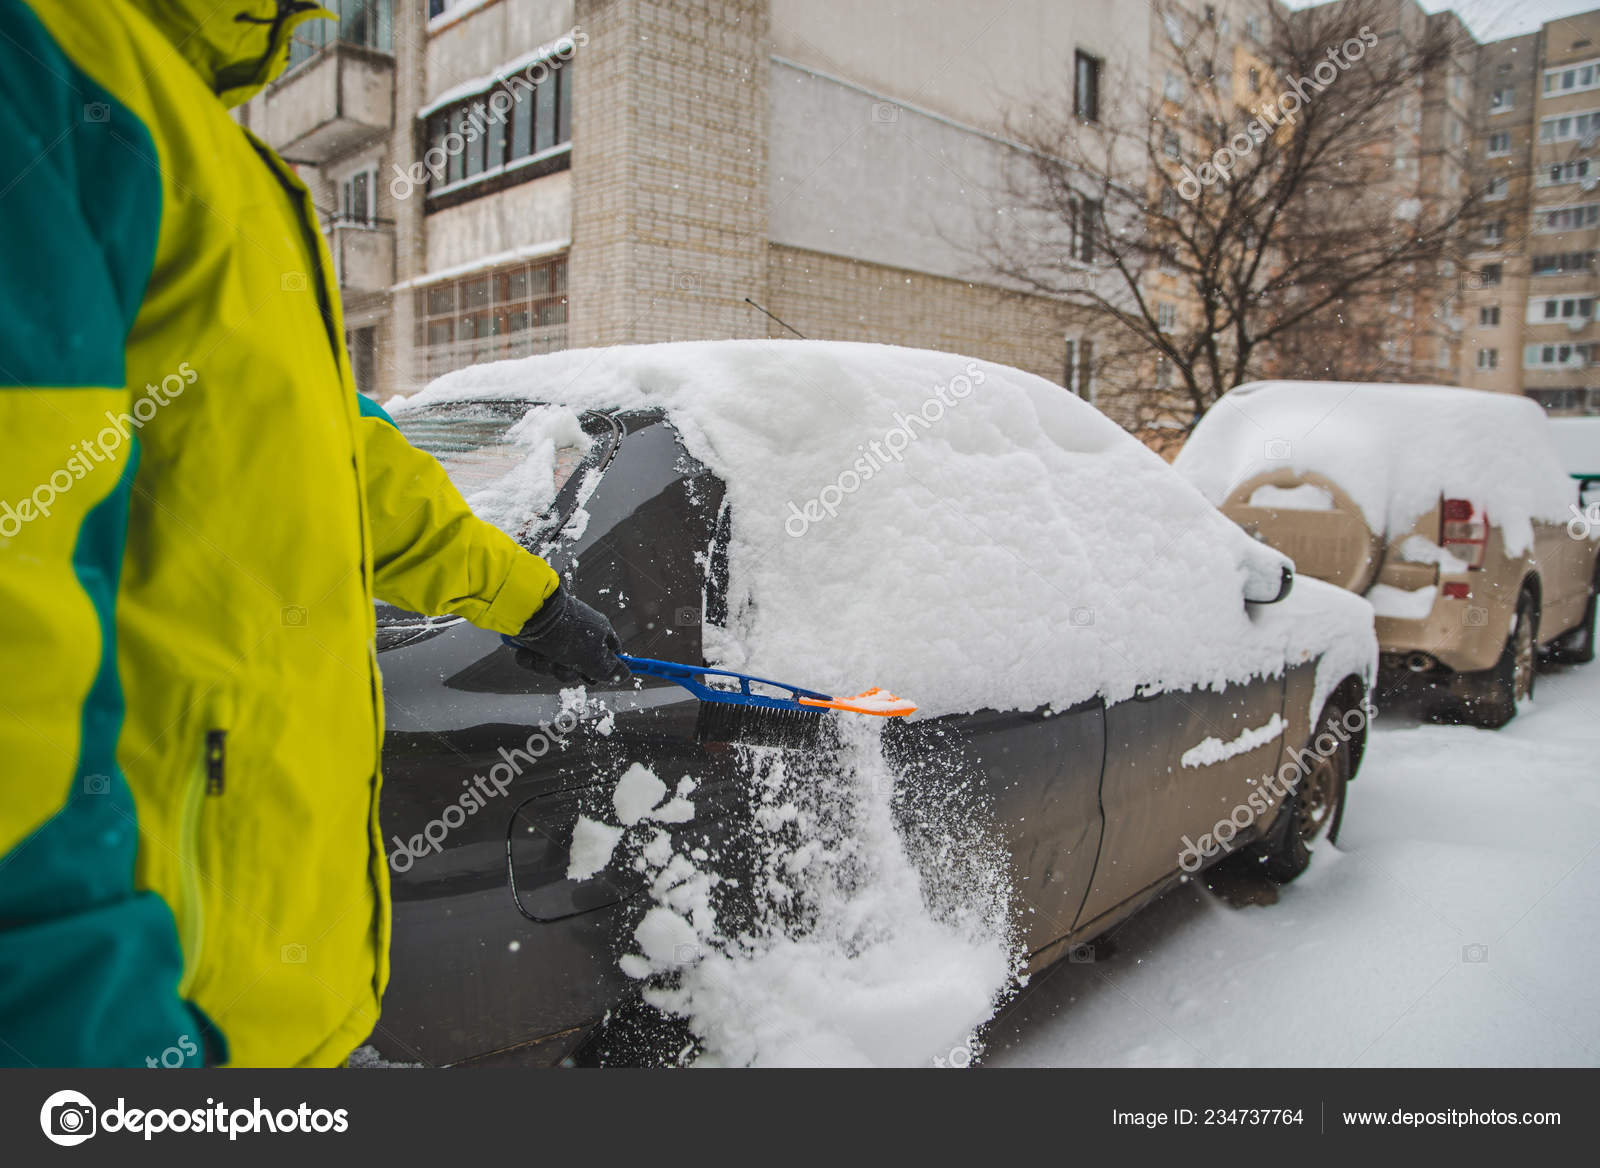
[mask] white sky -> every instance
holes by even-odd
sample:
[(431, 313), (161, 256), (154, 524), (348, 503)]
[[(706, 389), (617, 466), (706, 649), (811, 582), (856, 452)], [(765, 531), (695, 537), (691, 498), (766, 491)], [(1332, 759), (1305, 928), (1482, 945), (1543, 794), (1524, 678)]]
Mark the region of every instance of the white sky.
[[(1421, 7), (1430, 13), (1453, 8), (1480, 42), (1499, 39), (1536, 31), (1544, 21), (1592, 10), (1597, 7), (1596, 0), (1453, 0), (1420, 0)], [(1289, 8), (1309, 8), (1315, 0), (1288, 0)]]

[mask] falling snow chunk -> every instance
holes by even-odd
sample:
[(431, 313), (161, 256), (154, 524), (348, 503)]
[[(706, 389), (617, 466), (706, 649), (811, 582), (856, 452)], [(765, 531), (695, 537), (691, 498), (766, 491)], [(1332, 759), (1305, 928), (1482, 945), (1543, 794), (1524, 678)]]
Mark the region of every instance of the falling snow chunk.
[(576, 881), (587, 880), (607, 866), (610, 862), (615, 849), (624, 834), (623, 829), (604, 824), (585, 816), (580, 816), (574, 828), (567, 878)]
[(644, 764), (634, 763), (626, 771), (618, 783), (613, 795), (613, 803), (620, 821), (624, 826), (631, 826), (648, 817), (652, 811), (666, 795), (667, 787)]

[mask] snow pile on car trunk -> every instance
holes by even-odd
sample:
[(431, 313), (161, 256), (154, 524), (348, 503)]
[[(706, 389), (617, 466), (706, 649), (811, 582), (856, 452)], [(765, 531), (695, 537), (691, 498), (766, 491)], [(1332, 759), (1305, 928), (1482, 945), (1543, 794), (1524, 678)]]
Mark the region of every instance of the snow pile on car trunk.
[(670, 416), (688, 451), (726, 481), (733, 515), (728, 629), (707, 631), (707, 653), (720, 664), (837, 693), (879, 684), (919, 703), (923, 716), (995, 708), (1066, 707), (1098, 693), (1112, 703), (1130, 697), (1139, 685), (1219, 688), (1337, 648), (1327, 669), (1367, 673), (1375, 653), (1366, 603), (1303, 581), (1283, 604), (1245, 607), (1244, 588), (1270, 593), (1284, 557), (1247, 537), (1162, 461), (1085, 402), (1044, 379), (1004, 366), (953, 355), (866, 344), (787, 341), (727, 341), (575, 350), (471, 368), (443, 377), (398, 409), (451, 399), (520, 398), (584, 409), (661, 407)]
[(1526, 397), (1441, 386), (1287, 381), (1251, 383), (1225, 394), (1200, 423), (1173, 465), (1211, 501), (1220, 505), (1236, 487), (1263, 472), (1284, 467), (1324, 475), (1349, 493), (1373, 531), (1393, 539), (1402, 536), (1443, 497), (1468, 499), (1485, 508), (1491, 522), (1503, 530), (1508, 554), (1517, 555), (1532, 546), (1532, 521), (1565, 522), (1574, 497), (1543, 410)]

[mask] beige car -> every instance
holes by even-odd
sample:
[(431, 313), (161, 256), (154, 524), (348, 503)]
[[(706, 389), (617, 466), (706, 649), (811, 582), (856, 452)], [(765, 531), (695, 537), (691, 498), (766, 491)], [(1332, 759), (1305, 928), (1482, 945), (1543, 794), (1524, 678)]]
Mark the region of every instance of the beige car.
[(1594, 658), (1600, 529), (1579, 506), (1577, 484), (1564, 473), (1544, 412), (1529, 399), (1449, 387), (1269, 381), (1229, 392), (1199, 424), (1174, 465), (1233, 521), (1293, 559), (1299, 572), (1364, 595), (1373, 605), (1381, 655), (1381, 690), (1419, 689), (1428, 713), (1493, 728), (1513, 718), (1518, 700), (1531, 697), (1538, 658), (1581, 664)]

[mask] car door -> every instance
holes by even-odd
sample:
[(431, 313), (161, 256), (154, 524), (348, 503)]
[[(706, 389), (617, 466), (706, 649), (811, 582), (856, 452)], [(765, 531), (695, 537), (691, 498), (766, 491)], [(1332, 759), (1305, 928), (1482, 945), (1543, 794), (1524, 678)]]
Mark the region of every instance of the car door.
[(989, 815), (1011, 858), (1013, 891), (1028, 955), (1036, 960), (1071, 931), (1094, 872), (1102, 828), (1099, 794), (1105, 747), (1105, 720), (1103, 704), (1097, 698), (1061, 711), (984, 711), (905, 724), (897, 722), (886, 728), (886, 751), (896, 770), (898, 804), (917, 805), (917, 814), (908, 816), (902, 830), (936, 830), (949, 814)]
[(1091, 887), (1076, 922), (1081, 929), (1131, 899), (1153, 889), (1179, 869), (1184, 850), (1245, 804), (1256, 782), (1276, 769), (1286, 726), (1283, 716), (1283, 677), (1279, 676), (1232, 683), (1222, 690), (1144, 691), (1105, 710), (1106, 751), (1101, 793), (1104, 833)]

